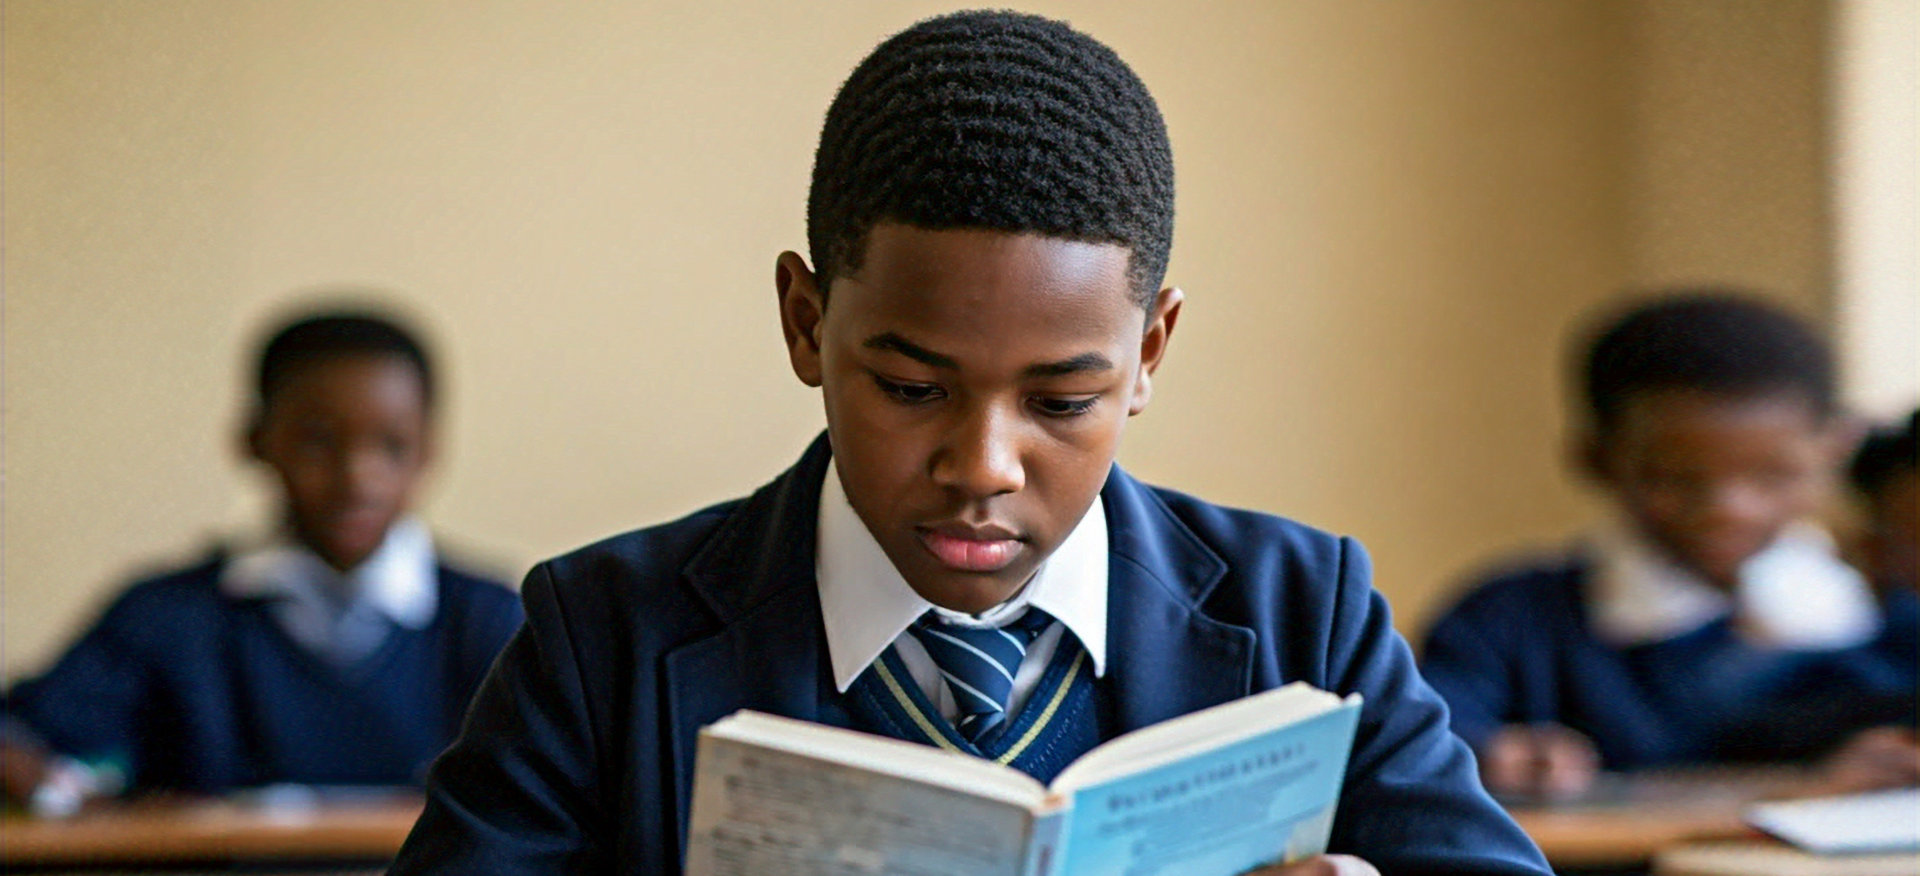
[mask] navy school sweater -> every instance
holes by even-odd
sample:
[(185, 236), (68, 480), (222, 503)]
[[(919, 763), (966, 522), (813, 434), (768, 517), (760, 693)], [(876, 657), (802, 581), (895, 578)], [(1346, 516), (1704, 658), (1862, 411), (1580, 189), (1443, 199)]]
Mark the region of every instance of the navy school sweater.
[(395, 627), (377, 650), (351, 669), (338, 668), (295, 645), (260, 600), (233, 597), (218, 586), (224, 558), (210, 560), (129, 587), (45, 676), (19, 684), (5, 698), (7, 717), (23, 723), (56, 751), (88, 760), (113, 762), (126, 769), (132, 788), (212, 792), (271, 783), (398, 785), (421, 783), (428, 763), (454, 738), (475, 688), (523, 617), (516, 594), (499, 584), (440, 565), (437, 615), (425, 629)]
[(1592, 738), (1606, 769), (1622, 770), (1689, 763), (1806, 759), (1827, 752), (1851, 733), (1880, 723), (1912, 723), (1915, 705), (1911, 613), (1890, 612), (1886, 631), (1870, 645), (1833, 651), (1791, 652), (1748, 646), (1725, 619), (1672, 639), (1627, 647), (1609, 644), (1597, 636), (1587, 620), (1585, 592), (1590, 563), (1573, 556), (1493, 574), (1476, 586), (1432, 627), (1422, 657), (1422, 673), (1449, 704), (1453, 729), (1478, 750), (1502, 725), (1555, 722)]

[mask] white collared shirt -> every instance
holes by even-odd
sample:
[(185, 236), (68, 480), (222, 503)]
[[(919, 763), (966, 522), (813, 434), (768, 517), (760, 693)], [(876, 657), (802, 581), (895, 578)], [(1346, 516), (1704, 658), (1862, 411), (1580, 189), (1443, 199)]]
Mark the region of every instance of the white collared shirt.
[(333, 569), (311, 550), (282, 531), (234, 554), (221, 572), (222, 591), (236, 597), (274, 599), (269, 611), (291, 639), (308, 651), (336, 663), (348, 664), (373, 652), (384, 640), (389, 624), (416, 630), (430, 625), (437, 609), (438, 589), (437, 560), (428, 529), (414, 517), (403, 517), (390, 527), (379, 547), (361, 564), (344, 574)]
[(1021, 590), (1006, 602), (975, 616), (934, 606), (908, 585), (849, 503), (835, 467), (830, 461), (821, 487), (817, 529), (816, 578), (836, 687), (841, 693), (892, 644), (919, 687), (949, 721), (957, 719), (958, 707), (925, 648), (906, 630), (930, 608), (948, 622), (972, 626), (998, 627), (1020, 616), (1029, 606), (1043, 610), (1058, 620), (1035, 640), (1015, 676), (1008, 714), (1016, 714), (1042, 677), (1064, 633), (1071, 632), (1087, 652), (1097, 677), (1104, 673), (1107, 622), (1108, 538), (1103, 505), (1098, 495), (1075, 528)]
[(1865, 578), (1838, 558), (1827, 532), (1809, 523), (1796, 523), (1740, 566), (1735, 593), (1723, 592), (1672, 560), (1627, 524), (1617, 522), (1598, 529), (1587, 542), (1595, 567), (1586, 598), (1595, 629), (1604, 640), (1620, 645), (1650, 644), (1683, 635), (1724, 617), (1732, 616), (1742, 637), (1761, 647), (1801, 650), (1837, 649), (1861, 644), (1878, 632), (1881, 618)]

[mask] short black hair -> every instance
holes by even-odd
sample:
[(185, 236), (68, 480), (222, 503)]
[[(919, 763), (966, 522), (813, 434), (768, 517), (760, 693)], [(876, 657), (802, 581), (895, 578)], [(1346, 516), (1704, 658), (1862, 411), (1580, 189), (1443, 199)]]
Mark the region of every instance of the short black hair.
[(1172, 237), (1174, 186), (1171, 152), (1164, 121), (1145, 85), (1112, 49), (1065, 23), (1012, 11), (965, 11), (924, 20), (882, 42), (850, 74), (828, 109), (815, 158), (807, 212), (809, 249), (823, 293), (834, 278), (859, 270), (869, 230), (883, 221), (930, 229), (975, 228), (1123, 245), (1130, 250), (1129, 277), (1136, 303), (1149, 308), (1164, 275)]
[(1849, 464), (1849, 480), (1856, 490), (1867, 496), (1875, 496), (1900, 474), (1914, 471), (1916, 467), (1916, 454), (1920, 447), (1920, 439), (1915, 435), (1920, 423), (1920, 409), (1916, 409), (1902, 424), (1870, 431)]
[(256, 402), (263, 411), (291, 378), (304, 369), (323, 362), (354, 356), (391, 356), (403, 360), (417, 372), (427, 410), (432, 410), (435, 393), (434, 371), (425, 348), (414, 333), (391, 316), (365, 311), (316, 312), (296, 319), (275, 330), (260, 351), (255, 383)]
[(1627, 401), (1636, 394), (1667, 389), (1691, 389), (1734, 399), (1789, 393), (1800, 394), (1823, 420), (1835, 409), (1835, 371), (1828, 345), (1814, 329), (1795, 316), (1745, 291), (1711, 288), (1672, 291), (1638, 303), (1600, 323), (1576, 371), (1594, 427), (1603, 432), (1615, 426)]

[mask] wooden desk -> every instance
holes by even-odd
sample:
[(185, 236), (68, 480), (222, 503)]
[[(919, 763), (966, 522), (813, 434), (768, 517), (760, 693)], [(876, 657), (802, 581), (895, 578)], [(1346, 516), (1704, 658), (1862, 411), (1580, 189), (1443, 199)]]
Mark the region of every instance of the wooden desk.
[(1657, 876), (1912, 876), (1920, 873), (1920, 853), (1822, 856), (1799, 851), (1774, 841), (1751, 840), (1714, 843), (1690, 844), (1661, 851), (1655, 860), (1653, 871)]
[(1647, 867), (1662, 850), (1693, 841), (1757, 836), (1740, 818), (1746, 804), (1784, 792), (1803, 782), (1805, 774), (1795, 771), (1713, 770), (1660, 772), (1628, 776), (1607, 776), (1588, 797), (1563, 803), (1509, 805), (1509, 811), (1556, 869), (1595, 869)]
[(394, 856), (423, 806), (419, 795), (394, 793), (382, 797), (284, 807), (217, 801), (181, 802), (139, 802), (88, 812), (68, 819), (40, 820), (10, 816), (0, 822), (0, 872), (22, 867), (57, 867), (233, 861), (238, 862), (332, 861), (384, 862)]

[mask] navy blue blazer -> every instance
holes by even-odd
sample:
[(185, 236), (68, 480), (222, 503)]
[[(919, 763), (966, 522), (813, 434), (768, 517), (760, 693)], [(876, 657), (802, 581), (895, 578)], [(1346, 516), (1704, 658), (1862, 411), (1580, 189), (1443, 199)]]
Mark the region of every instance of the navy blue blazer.
[[(750, 496), (665, 525), (621, 535), (536, 566), (522, 588), (528, 619), (479, 692), (462, 735), (432, 768), (426, 809), (401, 852), (393, 874), (678, 873), (682, 864), (697, 732), (705, 724), (743, 708), (816, 721), (835, 694), (814, 576), (817, 500), (829, 453), (824, 437), (791, 470)], [(1111, 541), (1108, 672), (1101, 692), (1121, 733), (1300, 679), (1335, 692), (1361, 692), (1365, 700), (1331, 850), (1362, 855), (1390, 874), (1542, 874), (1550, 872), (1532, 844), (1481, 789), (1468, 748), (1449, 731), (1446, 707), (1418, 675), (1408, 649), (1390, 625), (1386, 603), (1369, 585), (1369, 565), (1358, 544), (1271, 516), (1222, 508), (1138, 483), (1115, 467), (1102, 492)]]

